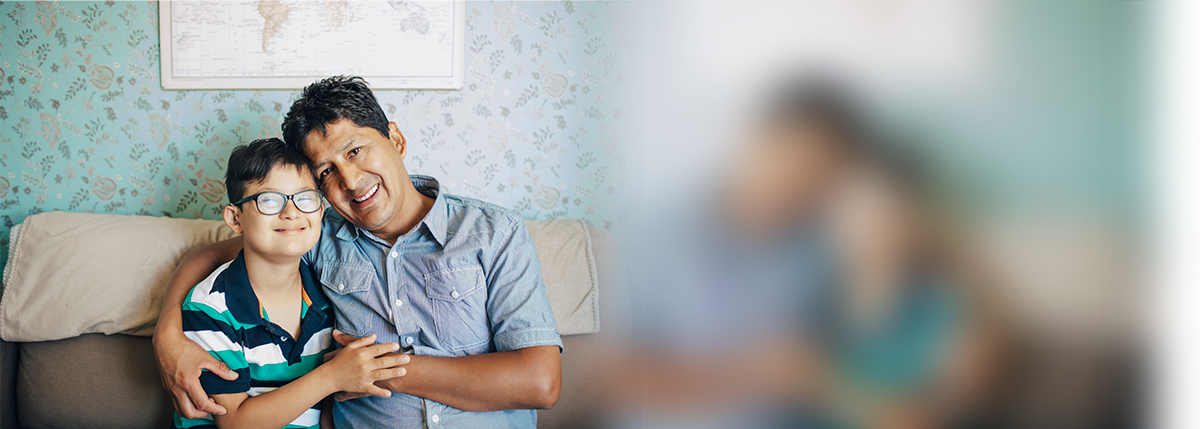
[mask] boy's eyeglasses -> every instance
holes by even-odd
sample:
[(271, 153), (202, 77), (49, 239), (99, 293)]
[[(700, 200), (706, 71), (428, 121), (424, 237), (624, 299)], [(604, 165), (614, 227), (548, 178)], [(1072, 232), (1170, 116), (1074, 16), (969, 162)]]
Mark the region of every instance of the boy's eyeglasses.
[(292, 195), (287, 195), (277, 192), (270, 191), (248, 196), (233, 203), (235, 206), (251, 200), (255, 200), (258, 211), (264, 215), (272, 216), (281, 213), (286, 206), (288, 200), (292, 201), (298, 210), (304, 213), (312, 213), (320, 210), (322, 204), (320, 191), (314, 190), (305, 190)]

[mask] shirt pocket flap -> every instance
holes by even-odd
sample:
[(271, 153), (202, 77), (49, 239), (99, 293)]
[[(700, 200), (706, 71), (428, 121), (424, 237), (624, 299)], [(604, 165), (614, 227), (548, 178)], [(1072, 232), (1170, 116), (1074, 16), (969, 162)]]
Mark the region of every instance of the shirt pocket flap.
[(327, 266), (321, 273), (321, 282), (326, 288), (328, 292), (340, 295), (342, 295), (364, 291), (379, 283), (374, 271), (354, 266)]
[(453, 302), (459, 301), (484, 288), (483, 273), (482, 266), (469, 266), (467, 267), (447, 268), (434, 271), (424, 274), (426, 292), (427, 298)]

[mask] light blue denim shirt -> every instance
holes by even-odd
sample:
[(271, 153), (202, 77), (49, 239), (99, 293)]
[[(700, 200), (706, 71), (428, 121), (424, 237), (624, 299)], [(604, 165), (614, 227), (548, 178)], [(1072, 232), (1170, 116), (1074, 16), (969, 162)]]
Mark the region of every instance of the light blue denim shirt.
[[(327, 211), (318, 245), (303, 258), (313, 269), (335, 309), (336, 328), (356, 338), (376, 333), (378, 342), (398, 342), (403, 346), (411, 346), (416, 355), (454, 357), (548, 345), (563, 347), (546, 294), (538, 259), (524, 221), (512, 211), (475, 199), (443, 194), (437, 181), (431, 177), (414, 175), (409, 176), (419, 193), (436, 198), (432, 209), (413, 230), (398, 238), (394, 246), (347, 221), (331, 209)], [(481, 428), (536, 427), (535, 410), (513, 410), (487, 413), (467, 412), (430, 400), (403, 394), (393, 394), (390, 398), (370, 397), (337, 403), (333, 411), (338, 428), (378, 428), (457, 427)]]

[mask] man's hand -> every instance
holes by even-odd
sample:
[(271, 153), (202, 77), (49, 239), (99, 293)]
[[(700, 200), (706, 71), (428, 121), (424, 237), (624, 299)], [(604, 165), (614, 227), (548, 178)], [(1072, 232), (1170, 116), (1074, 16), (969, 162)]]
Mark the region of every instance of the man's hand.
[(205, 417), (209, 414), (220, 415), (226, 414), (226, 409), (218, 404), (204, 392), (199, 380), (203, 369), (207, 369), (224, 379), (232, 381), (238, 379), (238, 373), (229, 369), (227, 365), (213, 357), (200, 346), (185, 336), (164, 334), (155, 336), (153, 341), (158, 365), (164, 388), (169, 392), (176, 410), (182, 417), (192, 419)]
[[(332, 332), (334, 338), (342, 348), (338, 348), (329, 352), (324, 356), (323, 361), (328, 362), (334, 358), (348, 346), (359, 338), (353, 337), (335, 329)], [(371, 393), (361, 392), (348, 392), (342, 391), (334, 394), (333, 397), (339, 402), (371, 396)], [(406, 371), (401, 368), (399, 376), (403, 376)], [(376, 383), (377, 387), (380, 384)]]

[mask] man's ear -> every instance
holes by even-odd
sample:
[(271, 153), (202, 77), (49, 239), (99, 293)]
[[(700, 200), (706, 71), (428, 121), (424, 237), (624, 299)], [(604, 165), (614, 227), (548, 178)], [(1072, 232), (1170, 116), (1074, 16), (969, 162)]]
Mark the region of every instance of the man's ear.
[(406, 141), (395, 122), (388, 122), (389, 138), (400, 153), (401, 158), (405, 158), (407, 153), (407, 148)]
[(243, 230), (240, 221), (240, 209), (232, 205), (226, 205), (223, 211), (223, 218), (227, 226), (237, 234), (242, 234)]

